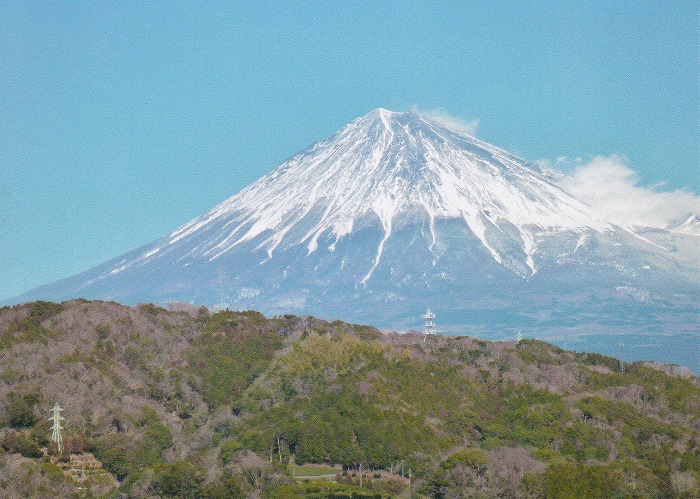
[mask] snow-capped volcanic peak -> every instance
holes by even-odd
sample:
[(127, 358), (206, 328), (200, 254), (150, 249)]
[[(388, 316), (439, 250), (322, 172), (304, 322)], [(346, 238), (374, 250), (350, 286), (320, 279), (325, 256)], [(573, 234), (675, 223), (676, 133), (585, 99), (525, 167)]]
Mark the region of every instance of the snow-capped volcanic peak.
[(416, 112), (400, 113), (377, 109), (296, 155), (257, 182), (167, 236), (72, 277), (33, 290), (12, 301), (61, 300), (78, 297), (134, 303), (179, 301), (240, 310), (258, 310), (268, 315), (307, 314), (394, 329), (416, 328), (420, 313), (429, 306), (440, 311), (441, 321), (457, 333), (540, 337), (628, 331), (638, 335), (690, 334), (697, 344), (699, 269), (696, 229), (700, 226), (698, 217), (686, 217), (671, 228), (622, 226), (598, 219), (583, 200), (559, 187), (568, 185), (566, 174), (541, 168), (464, 133), (461, 127)]
[[(528, 266), (535, 271), (532, 255), (535, 250), (534, 231), (583, 229), (606, 230), (608, 225), (594, 218), (585, 206), (547, 180), (537, 167), (484, 142), (439, 124), (416, 112), (393, 112), (376, 108), (364, 117), (356, 119), (330, 138), (319, 142), (288, 160), (271, 173), (203, 215), (172, 233), (165, 244), (172, 244), (215, 222), (219, 228), (216, 235), (208, 234), (207, 242), (196, 250), (209, 259), (215, 259), (240, 243), (256, 239), (270, 258), (279, 245), (306, 244), (309, 254), (317, 249), (321, 235), (331, 235), (330, 250), (359, 223), (373, 217), (382, 225), (385, 234), (377, 249), (376, 265), (381, 257), (382, 246), (389, 237), (397, 220), (410, 214), (422, 214), (430, 223), (431, 231), (437, 218), (461, 218), (498, 262), (502, 257), (487, 236), (487, 227), (514, 227), (518, 230)], [(292, 240), (288, 236), (294, 228), (304, 230)]]
[(639, 227), (601, 221), (575, 192), (566, 193), (567, 175), (547, 170), (467, 135), (460, 127), (417, 113), (395, 113), (378, 108), (293, 157), (249, 187), (165, 237), (71, 277), (25, 293), (11, 302), (87, 298), (132, 303), (177, 301), (238, 310), (258, 310), (267, 315), (306, 314), (399, 330), (416, 328), (420, 313), (428, 307), (438, 310), (446, 331), (503, 339), (519, 332), (535, 338), (629, 332), (655, 338), (677, 337), (667, 351), (683, 352), (675, 341), (697, 341), (699, 317), (700, 263), (697, 251), (699, 220), (696, 216), (680, 218), (671, 228)]

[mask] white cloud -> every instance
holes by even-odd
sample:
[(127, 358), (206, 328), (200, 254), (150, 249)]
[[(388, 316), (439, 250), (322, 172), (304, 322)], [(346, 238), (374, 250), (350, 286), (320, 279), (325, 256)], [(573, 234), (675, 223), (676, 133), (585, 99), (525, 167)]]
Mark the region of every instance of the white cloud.
[[(634, 171), (629, 168), (623, 158), (616, 155), (606, 157), (596, 157), (586, 164), (579, 163), (571, 175), (562, 176), (559, 181), (559, 186), (578, 199), (589, 205), (597, 217), (615, 224), (626, 227), (645, 226), (675, 230), (700, 236), (700, 197), (684, 190), (666, 191), (657, 190), (659, 186), (644, 187), (639, 185), (639, 180)], [(557, 158), (556, 164), (566, 163), (563, 159)]]
[(418, 113), (427, 120), (455, 131), (463, 133), (467, 135), (474, 136), (479, 123), (478, 119), (468, 121), (452, 116), (442, 109), (436, 109), (424, 111), (419, 109), (414, 105), (411, 111)]

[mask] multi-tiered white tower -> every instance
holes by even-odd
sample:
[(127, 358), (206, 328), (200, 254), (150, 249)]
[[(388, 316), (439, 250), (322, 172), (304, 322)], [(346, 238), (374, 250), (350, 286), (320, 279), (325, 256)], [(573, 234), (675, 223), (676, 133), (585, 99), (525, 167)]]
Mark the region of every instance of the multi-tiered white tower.
[(435, 315), (429, 308), (424, 316), (421, 317), (425, 320), (424, 329), (424, 333), (427, 337), (427, 335), (436, 335), (435, 322)]

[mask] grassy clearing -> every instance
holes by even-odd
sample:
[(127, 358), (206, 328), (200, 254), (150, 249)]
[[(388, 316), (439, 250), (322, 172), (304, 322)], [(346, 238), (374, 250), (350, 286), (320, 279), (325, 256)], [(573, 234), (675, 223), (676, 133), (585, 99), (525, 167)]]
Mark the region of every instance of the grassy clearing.
[(334, 474), (340, 471), (340, 468), (337, 468), (326, 465), (314, 464), (306, 464), (302, 465), (289, 465), (287, 469), (294, 477), (301, 476), (320, 476)]

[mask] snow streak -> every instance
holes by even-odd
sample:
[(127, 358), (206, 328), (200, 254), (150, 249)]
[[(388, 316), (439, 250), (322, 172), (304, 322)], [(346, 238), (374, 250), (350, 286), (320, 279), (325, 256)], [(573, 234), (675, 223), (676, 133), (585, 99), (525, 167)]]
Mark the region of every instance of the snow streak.
[(421, 218), (429, 224), (430, 234), (426, 238), (426, 246), (433, 254), (440, 238), (435, 223), (441, 219), (462, 219), (495, 261), (504, 263), (502, 238), (510, 238), (522, 251), (522, 262), (533, 275), (536, 271), (537, 234), (544, 231), (608, 231), (610, 226), (594, 217), (586, 206), (559, 188), (536, 167), (506, 152), (459, 131), (450, 129), (416, 112), (400, 113), (377, 109), (352, 122), (331, 137), (294, 156), (269, 174), (200, 217), (179, 228), (160, 242), (158, 250), (122, 264), (123, 269), (149, 258), (158, 258), (163, 249), (189, 239), (198, 240), (192, 255), (215, 260), (240, 244), (252, 241), (256, 248), (266, 251), (269, 260), (278, 250), (303, 244), (309, 255), (321, 249), (333, 251), (340, 240), (358, 228), (376, 224), (383, 234), (360, 283), (366, 285), (381, 261), (384, 248), (398, 222), (410, 216)]

